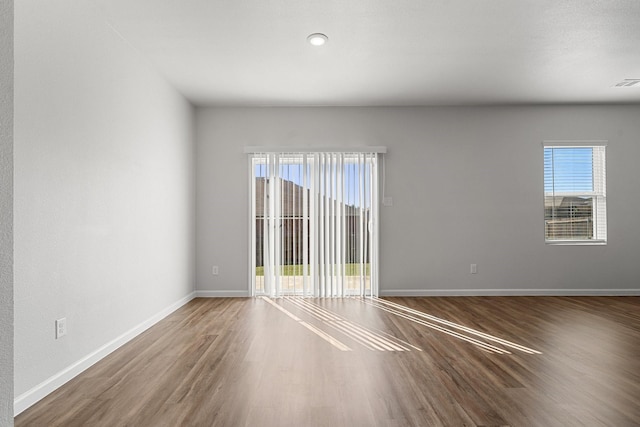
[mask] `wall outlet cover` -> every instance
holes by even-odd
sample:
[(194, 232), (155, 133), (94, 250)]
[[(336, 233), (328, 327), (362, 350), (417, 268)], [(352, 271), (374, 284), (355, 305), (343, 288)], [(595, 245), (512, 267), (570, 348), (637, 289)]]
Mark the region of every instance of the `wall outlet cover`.
[(66, 318), (60, 318), (62, 319), (58, 319), (55, 321), (56, 329), (56, 339), (58, 339), (67, 334), (67, 322)]

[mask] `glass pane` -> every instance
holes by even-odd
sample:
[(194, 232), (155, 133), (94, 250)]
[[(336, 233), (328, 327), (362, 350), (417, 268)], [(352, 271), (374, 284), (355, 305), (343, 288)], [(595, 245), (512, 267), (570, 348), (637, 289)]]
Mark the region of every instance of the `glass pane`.
[(554, 193), (569, 192), (590, 192), (594, 190), (593, 181), (593, 149), (590, 147), (562, 147), (556, 148), (547, 146), (544, 150), (544, 165), (545, 193), (554, 192)]
[(593, 239), (593, 197), (577, 197), (547, 196), (545, 199), (545, 238), (548, 240), (588, 240)]
[(599, 164), (597, 152), (602, 147), (544, 147), (544, 154), (545, 228), (545, 240), (590, 240), (603, 237), (594, 235), (597, 224), (602, 228), (605, 213), (599, 214), (595, 208), (597, 198), (604, 189), (604, 167), (594, 167)]
[(331, 154), (269, 156), (255, 161), (253, 167), (255, 215), (254, 219), (256, 294), (283, 295), (357, 295), (371, 290), (371, 269), (370, 265), (372, 241), (370, 226), (372, 219), (372, 194), (375, 156)]

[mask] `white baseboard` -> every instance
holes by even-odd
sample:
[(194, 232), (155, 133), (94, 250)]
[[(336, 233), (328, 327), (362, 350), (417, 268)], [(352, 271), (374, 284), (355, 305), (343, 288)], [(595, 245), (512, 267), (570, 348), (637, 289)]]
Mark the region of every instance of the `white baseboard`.
[[(403, 289), (395, 290), (390, 289), (379, 291), (380, 296), (404, 296), (408, 297), (415, 296), (640, 296), (640, 289)], [(250, 291), (226, 290), (196, 290), (196, 297), (207, 298), (232, 297), (250, 297)]]
[(396, 296), (400, 297), (423, 296), (640, 296), (640, 289), (431, 289), (429, 290), (409, 289), (390, 290), (380, 290), (380, 296)]
[(230, 297), (250, 297), (250, 291), (226, 290), (198, 290), (195, 292), (197, 297), (207, 298)]
[(161, 311), (78, 361), (26, 392), (16, 397), (14, 401), (14, 416), (16, 416), (84, 371), (158, 322), (196, 297), (196, 292), (195, 291), (167, 307)]

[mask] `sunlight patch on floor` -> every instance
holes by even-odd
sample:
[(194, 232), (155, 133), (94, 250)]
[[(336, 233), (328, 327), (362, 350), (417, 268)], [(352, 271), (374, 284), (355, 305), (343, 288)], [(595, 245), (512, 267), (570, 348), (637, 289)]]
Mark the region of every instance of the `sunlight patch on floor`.
[(304, 321), (276, 303), (270, 298), (266, 297), (262, 297), (263, 301), (264, 300), (289, 317), (296, 321), (301, 325), (309, 330), (335, 347), (342, 351), (352, 351), (352, 349), (346, 345), (323, 331)]
[(343, 351), (351, 351), (351, 348), (326, 331), (322, 330), (297, 316), (285, 308), (282, 303), (287, 303), (313, 319), (321, 325), (345, 336), (372, 351), (384, 351), (399, 352), (415, 350), (422, 351), (421, 349), (388, 333), (372, 329), (347, 319), (307, 299), (298, 297), (285, 297), (274, 300), (268, 297), (261, 298), (323, 339)]
[(465, 326), (454, 323), (402, 305), (378, 298), (367, 298), (360, 300), (365, 303), (376, 308), (438, 331), (459, 339), (466, 341), (477, 346), (481, 349), (488, 352), (498, 354), (513, 354), (508, 350), (496, 346), (490, 343), (495, 343), (511, 349), (523, 352), (527, 354), (542, 354), (541, 352)]

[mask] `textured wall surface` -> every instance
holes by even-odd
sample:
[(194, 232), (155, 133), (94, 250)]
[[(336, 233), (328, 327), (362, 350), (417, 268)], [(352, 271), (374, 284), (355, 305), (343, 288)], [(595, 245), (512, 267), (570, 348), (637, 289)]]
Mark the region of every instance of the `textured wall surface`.
[(0, 326), (0, 393), (0, 426), (12, 426), (13, 424), (13, 270), (13, 112), (13, 0), (0, 0)]
[[(640, 273), (636, 267), (640, 250), (640, 186), (640, 169), (634, 164), (640, 157), (640, 106), (542, 106), (536, 107), (399, 108), (205, 108), (197, 110), (197, 284), (198, 290), (244, 292), (248, 290), (248, 165), (243, 146), (318, 146), (385, 145), (389, 151), (386, 161), (387, 195), (393, 198), (393, 206), (381, 207), (380, 236), (381, 247), (380, 288), (383, 294), (529, 293), (631, 290), (640, 288)], [(607, 150), (608, 246), (545, 246), (543, 212), (543, 140), (581, 140), (610, 140)], [(211, 276), (211, 265), (220, 266), (220, 276)], [(472, 262), (478, 266), (478, 274), (469, 274)]]
[[(192, 293), (194, 285), (194, 207), (193, 110), (190, 104), (158, 75), (151, 65), (109, 27), (90, 2), (75, 0), (56, 1), (26, 0), (16, 3), (15, 18), (15, 394), (17, 398), (79, 360)], [(55, 319), (67, 318), (67, 335), (55, 340)]]

